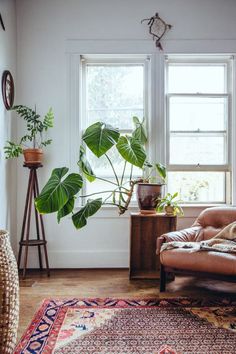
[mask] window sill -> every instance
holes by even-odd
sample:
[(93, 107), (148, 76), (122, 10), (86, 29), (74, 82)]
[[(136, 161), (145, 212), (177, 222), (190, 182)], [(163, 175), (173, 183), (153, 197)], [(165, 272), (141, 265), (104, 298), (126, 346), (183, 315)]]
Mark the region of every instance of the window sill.
[(218, 207), (223, 206), (221, 207), (227, 206), (231, 206), (230, 204), (222, 203), (209, 203), (211, 204), (205, 203), (200, 203), (198, 204), (190, 203), (188, 204), (180, 204), (182, 208), (203, 208), (214, 207)]
[[(96, 218), (112, 219), (117, 218), (119, 218), (126, 219), (130, 217), (130, 213), (139, 211), (139, 209), (137, 205), (131, 205), (125, 214), (121, 215), (118, 214), (117, 206), (105, 205), (91, 218), (97, 219)], [(225, 204), (183, 204), (181, 205), (184, 211), (184, 216), (180, 218), (196, 218), (203, 209), (210, 207), (223, 206), (221, 207), (227, 206), (231, 206), (233, 205)], [(80, 210), (80, 206), (77, 206), (75, 210), (76, 211)]]

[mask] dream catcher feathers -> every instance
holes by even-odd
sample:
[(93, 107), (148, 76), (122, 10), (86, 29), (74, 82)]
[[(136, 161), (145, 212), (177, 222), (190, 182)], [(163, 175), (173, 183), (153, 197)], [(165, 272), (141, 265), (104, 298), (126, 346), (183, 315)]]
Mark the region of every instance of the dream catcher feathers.
[(162, 19), (160, 18), (158, 13), (156, 13), (153, 17), (146, 19), (144, 19), (140, 22), (142, 23), (148, 20), (149, 32), (153, 37), (153, 40), (155, 40), (156, 46), (157, 47), (161, 50), (163, 50), (163, 48), (160, 41), (162, 39), (166, 32), (172, 28), (172, 25), (168, 24)]

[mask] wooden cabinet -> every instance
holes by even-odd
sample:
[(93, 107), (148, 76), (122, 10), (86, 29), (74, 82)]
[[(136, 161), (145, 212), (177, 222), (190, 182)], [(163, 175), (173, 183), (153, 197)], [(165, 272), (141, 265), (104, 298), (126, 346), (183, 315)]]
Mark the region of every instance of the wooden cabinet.
[(156, 239), (163, 234), (172, 231), (176, 230), (176, 216), (167, 216), (163, 214), (145, 215), (140, 214), (136, 213), (131, 213), (131, 217), (130, 242), (130, 270), (129, 274), (131, 279), (159, 279), (159, 266), (160, 268), (159, 256), (156, 255)]

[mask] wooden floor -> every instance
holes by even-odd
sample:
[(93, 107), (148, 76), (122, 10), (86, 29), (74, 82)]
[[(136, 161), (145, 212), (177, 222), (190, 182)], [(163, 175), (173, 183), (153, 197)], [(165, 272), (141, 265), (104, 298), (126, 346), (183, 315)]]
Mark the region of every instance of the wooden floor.
[(30, 322), (35, 312), (40, 305), (41, 301), (46, 298), (87, 297), (94, 298), (98, 297), (103, 298), (107, 297), (120, 298), (146, 298), (187, 296), (197, 298), (228, 297), (236, 299), (236, 284), (229, 283), (210, 280), (198, 280), (192, 277), (176, 277), (175, 281), (168, 284), (166, 292), (160, 294), (158, 288), (158, 281), (154, 280), (135, 280), (129, 281), (128, 274), (128, 270), (123, 270), (102, 269), (98, 270), (52, 270), (50, 279), (45, 274), (38, 271), (29, 272), (25, 280), (20, 280), (20, 319), (18, 337), (20, 337)]

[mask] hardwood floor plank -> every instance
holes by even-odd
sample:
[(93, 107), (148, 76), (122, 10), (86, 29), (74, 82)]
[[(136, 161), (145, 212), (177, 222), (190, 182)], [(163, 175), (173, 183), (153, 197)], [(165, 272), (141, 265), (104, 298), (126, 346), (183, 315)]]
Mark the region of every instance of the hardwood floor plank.
[(176, 281), (168, 283), (166, 292), (159, 294), (158, 280), (129, 280), (128, 269), (85, 269), (75, 270), (68, 269), (66, 270), (52, 270), (49, 279), (46, 274), (38, 271), (29, 271), (25, 280), (20, 280), (20, 319), (18, 333), (18, 339), (22, 335), (28, 325), (31, 321), (34, 314), (39, 307), (44, 298), (64, 298), (68, 297), (95, 298), (104, 298), (108, 297), (119, 298), (153, 298), (157, 297), (164, 298), (187, 296), (197, 298), (228, 297), (236, 299), (236, 284), (214, 280), (198, 279), (191, 277), (176, 277)]

